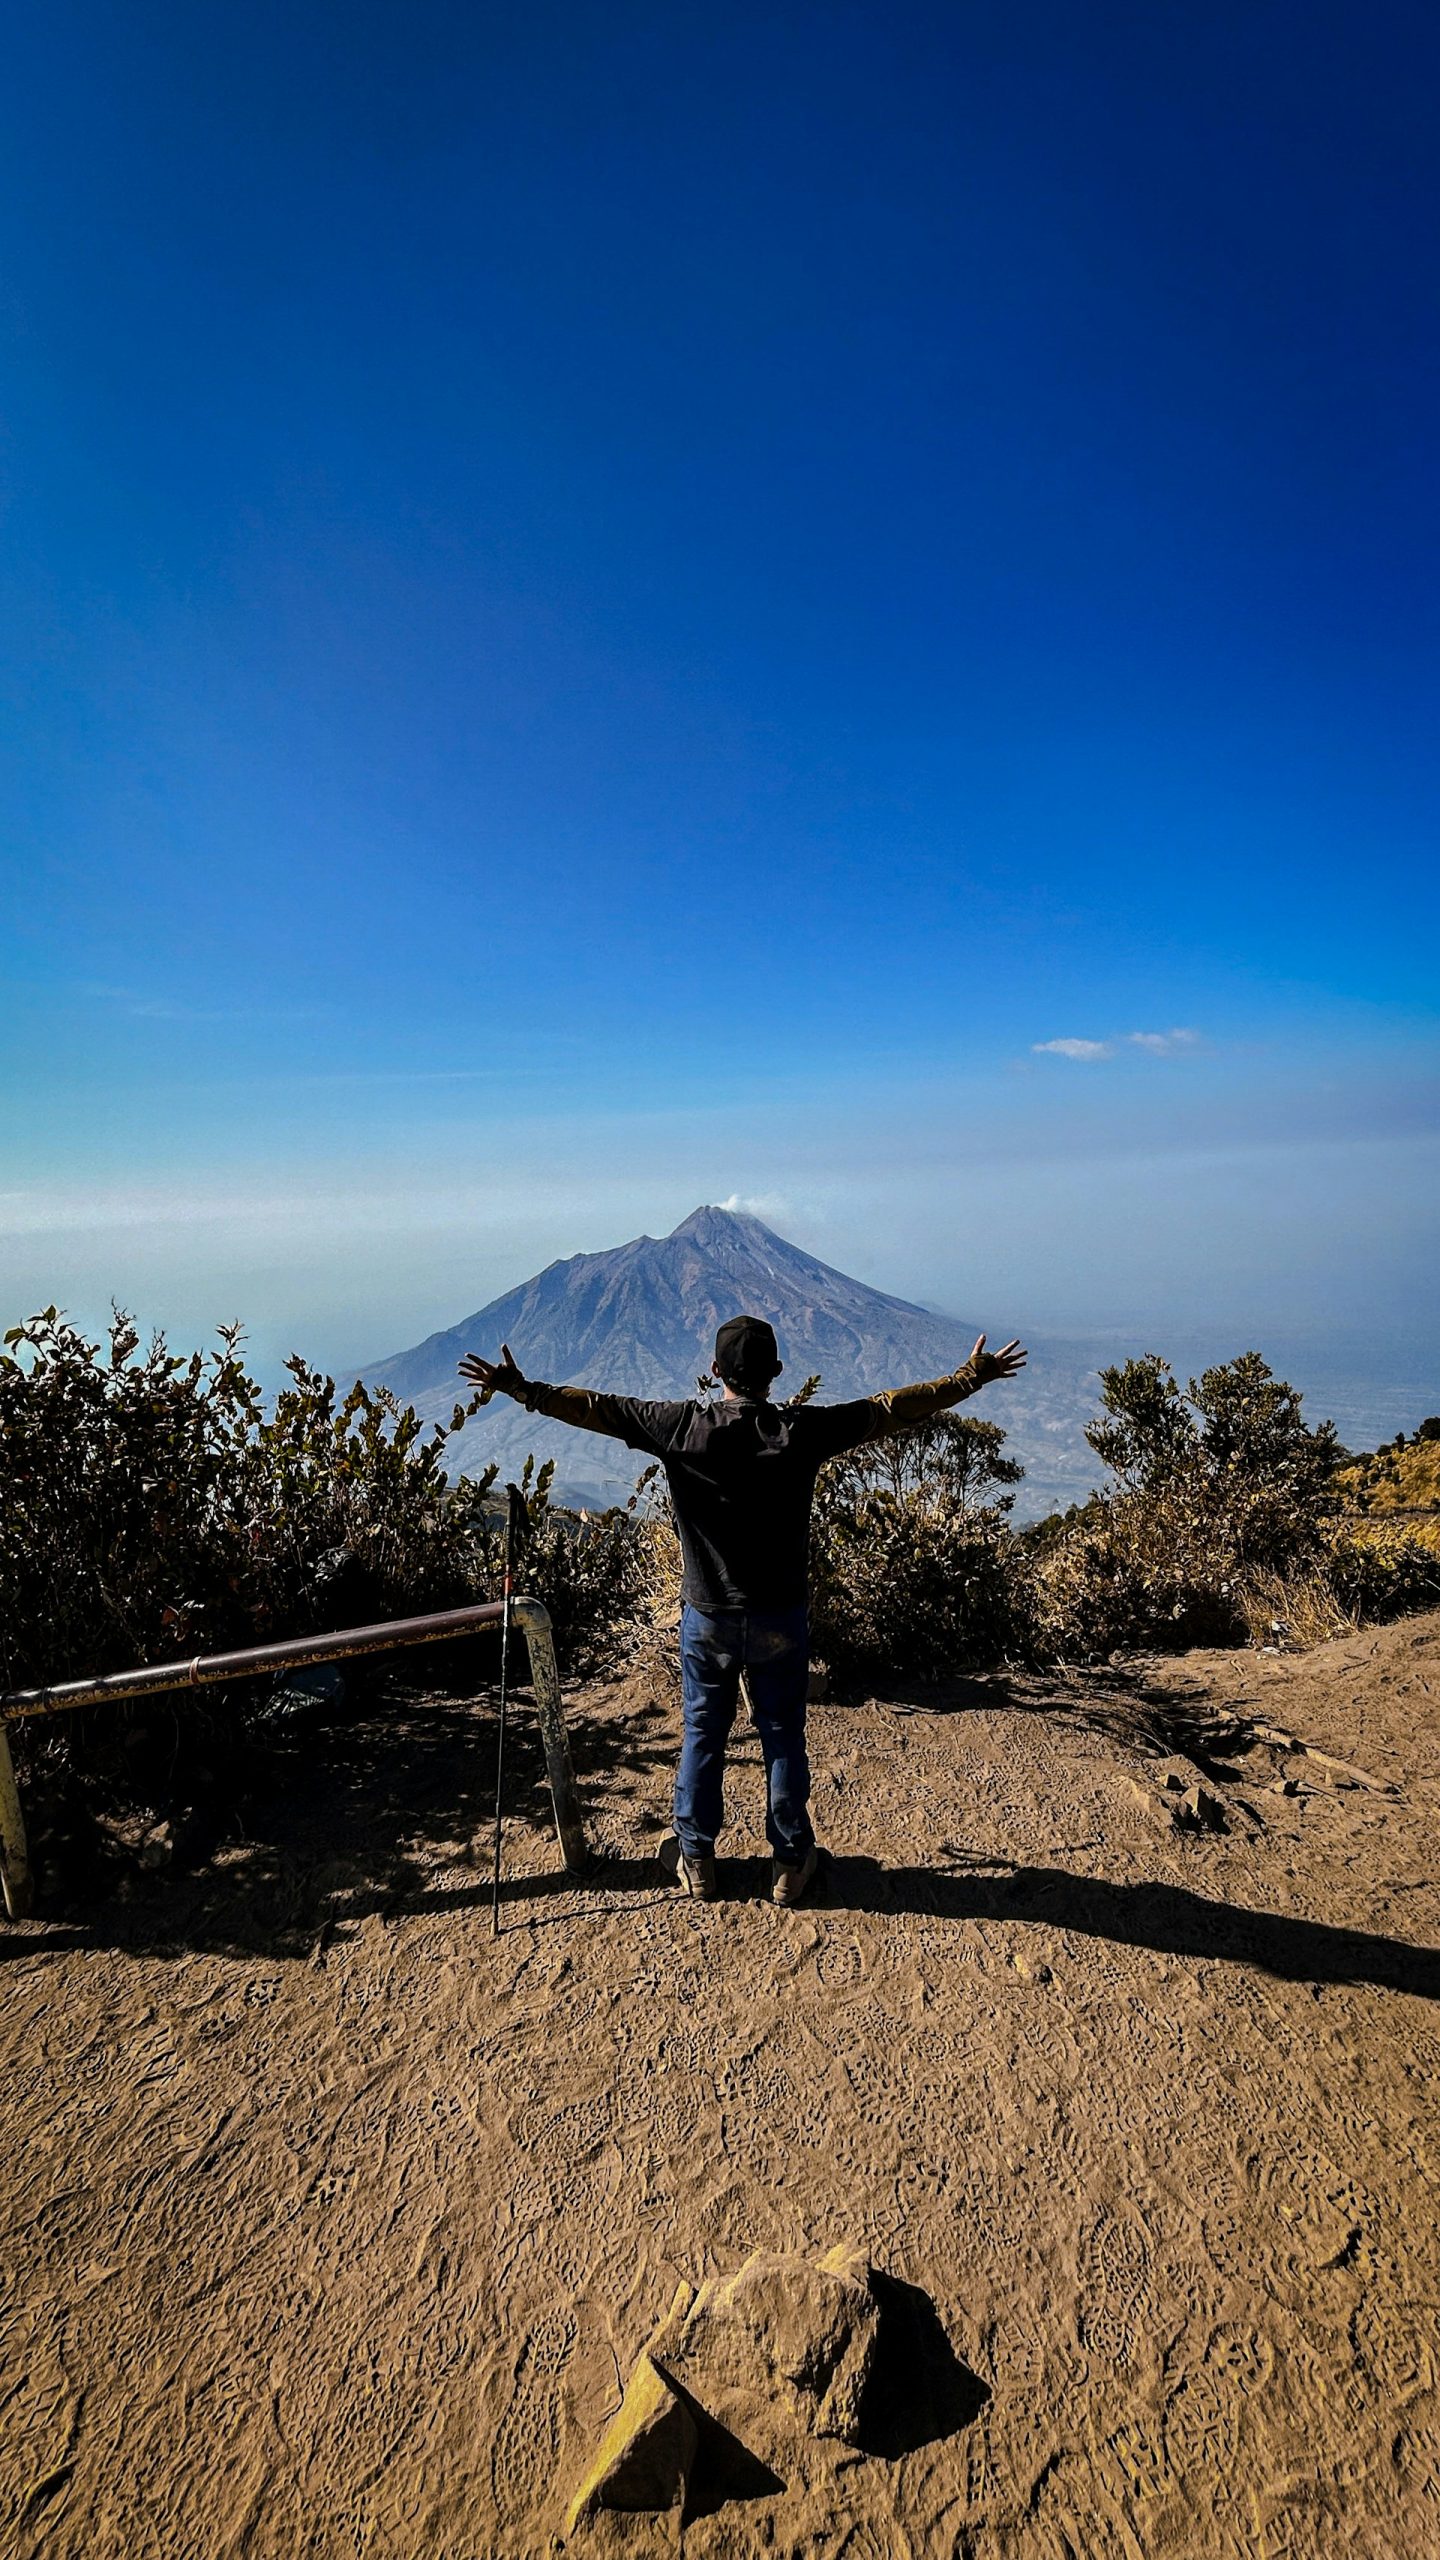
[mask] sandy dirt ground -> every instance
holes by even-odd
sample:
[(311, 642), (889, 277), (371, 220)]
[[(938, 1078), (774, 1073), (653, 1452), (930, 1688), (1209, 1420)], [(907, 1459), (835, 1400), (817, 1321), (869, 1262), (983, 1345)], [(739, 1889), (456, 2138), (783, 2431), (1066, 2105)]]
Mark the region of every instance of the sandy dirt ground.
[[(1440, 1616), (1287, 1657), (1197, 1655), (1054, 1681), (973, 1680), (916, 1702), (815, 1709), (816, 1813), (836, 1855), (822, 1902), (786, 1913), (766, 1902), (754, 1742), (737, 1749), (725, 1900), (703, 1909), (660, 1887), (655, 1859), (674, 1748), (676, 1701), (659, 1661), (571, 1700), (600, 1867), (580, 1888), (561, 1875), (522, 1708), (501, 1938), (491, 1942), (486, 1873), (493, 1706), (404, 1692), (293, 1740), (236, 1840), (203, 1875), (142, 1877), (126, 1899), (4, 1930), (0, 2544), (32, 2560), (477, 2560), (547, 2552), (634, 2355), (680, 2279), (732, 2271), (752, 2248), (817, 2249), (850, 2239), (931, 2300), (954, 2364), (946, 2386), (917, 2375), (909, 2425), (862, 2451), (800, 2443), (779, 2486), (698, 2493), (682, 2534), (688, 2560), (763, 2552), (822, 2560), (1283, 2560), (1420, 2560), (1440, 2550), (1440, 1891)], [(1207, 1745), (1207, 1718), (1236, 1710), (1297, 1732), (1398, 1790), (1327, 1784), (1321, 1763)], [(1155, 1820), (1166, 1752), (1190, 1747), (1229, 1816), (1225, 1834), (1183, 1837)]]

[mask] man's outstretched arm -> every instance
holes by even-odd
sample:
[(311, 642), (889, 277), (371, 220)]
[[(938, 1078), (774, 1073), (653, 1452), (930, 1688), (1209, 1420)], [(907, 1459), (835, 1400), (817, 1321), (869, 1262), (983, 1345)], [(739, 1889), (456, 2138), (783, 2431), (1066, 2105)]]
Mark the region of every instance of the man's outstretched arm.
[(1015, 1377), (1026, 1365), (1027, 1353), (1017, 1340), (1010, 1341), (997, 1352), (989, 1353), (983, 1333), (963, 1366), (946, 1377), (881, 1392), (853, 1403), (828, 1409), (846, 1436), (836, 1440), (836, 1452), (916, 1425), (977, 1393), (985, 1385)]
[(636, 1448), (650, 1449), (662, 1445), (657, 1435), (667, 1409), (577, 1386), (553, 1386), (525, 1378), (507, 1344), (502, 1344), (500, 1361), (491, 1363), (479, 1355), (468, 1355), (458, 1363), (460, 1377), (480, 1388), (482, 1403), (499, 1392), (552, 1419), (621, 1440)]

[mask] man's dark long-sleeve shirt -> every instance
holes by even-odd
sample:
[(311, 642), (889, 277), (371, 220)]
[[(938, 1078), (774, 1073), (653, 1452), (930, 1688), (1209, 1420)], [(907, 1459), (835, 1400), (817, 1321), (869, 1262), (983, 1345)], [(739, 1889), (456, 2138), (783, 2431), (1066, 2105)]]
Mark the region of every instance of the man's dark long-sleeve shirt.
[(683, 1598), (700, 1610), (768, 1610), (801, 1605), (807, 1598), (810, 1515), (816, 1476), (827, 1459), (925, 1419), (975, 1392), (981, 1382), (970, 1363), (949, 1377), (833, 1406), (785, 1406), (739, 1396), (713, 1402), (652, 1402), (528, 1380), (522, 1399), (529, 1410), (615, 1438), (661, 1461), (669, 1482), (684, 1559)]

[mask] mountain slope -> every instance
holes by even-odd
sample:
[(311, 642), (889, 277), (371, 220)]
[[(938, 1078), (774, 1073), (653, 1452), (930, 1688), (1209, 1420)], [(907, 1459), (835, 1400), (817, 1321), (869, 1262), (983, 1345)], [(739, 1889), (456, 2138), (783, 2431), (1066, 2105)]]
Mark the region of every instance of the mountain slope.
[[(655, 1398), (684, 1397), (709, 1367), (717, 1325), (739, 1311), (763, 1315), (774, 1325), (786, 1365), (781, 1394), (818, 1370), (828, 1402), (953, 1369), (969, 1354), (977, 1329), (870, 1288), (798, 1249), (750, 1215), (701, 1206), (665, 1238), (641, 1237), (612, 1250), (558, 1261), (456, 1326), (366, 1370), (369, 1385), (386, 1384), (428, 1418), (448, 1415), (459, 1390), (455, 1365), (466, 1350), (493, 1356), (507, 1340), (522, 1368), (552, 1384), (577, 1381), (622, 1393)], [(623, 1445), (574, 1432), (497, 1398), (453, 1444), (452, 1465), (473, 1474), (493, 1460), (510, 1475), (528, 1452), (555, 1459), (565, 1486), (610, 1500), (629, 1492), (639, 1463)]]

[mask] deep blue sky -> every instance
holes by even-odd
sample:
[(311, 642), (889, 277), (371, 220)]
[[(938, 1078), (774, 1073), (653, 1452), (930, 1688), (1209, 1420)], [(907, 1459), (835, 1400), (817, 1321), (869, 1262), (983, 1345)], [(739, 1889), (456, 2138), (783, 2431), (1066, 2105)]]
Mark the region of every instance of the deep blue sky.
[(11, 14), (0, 94), (0, 314), (4, 321), (3, 693), (5, 1310), (56, 1296), (91, 1316), (116, 1292), (184, 1337), (241, 1311), (266, 1358), (293, 1341), (339, 1362), (415, 1339), (553, 1255), (669, 1227), (701, 1198), (746, 1197), (832, 1261), (994, 1322), (1380, 1326), (1422, 1343), (1435, 1266), (1437, 619), (1440, 18), (1423, 6), (1094, 5), (633, 8), (73, 6)]

